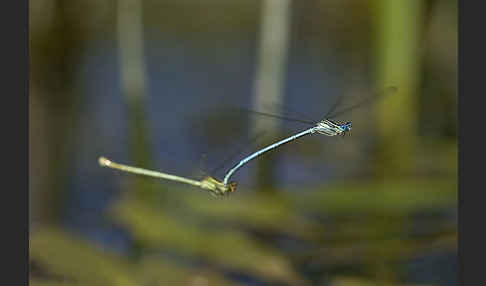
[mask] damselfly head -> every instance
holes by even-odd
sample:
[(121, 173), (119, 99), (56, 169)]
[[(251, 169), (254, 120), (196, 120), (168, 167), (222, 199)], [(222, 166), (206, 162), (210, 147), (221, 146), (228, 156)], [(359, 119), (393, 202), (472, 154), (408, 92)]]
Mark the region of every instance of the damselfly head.
[(229, 192), (233, 192), (236, 191), (237, 185), (238, 184), (234, 181), (228, 184)]
[(352, 128), (352, 122), (347, 122), (345, 123), (340, 125), (340, 129), (341, 128), (343, 132), (347, 132), (351, 130)]
[(236, 189), (237, 184), (236, 182), (232, 182), (227, 185), (211, 176), (208, 176), (201, 181), (201, 188), (210, 191), (213, 195), (218, 196), (225, 195), (229, 193), (234, 192)]

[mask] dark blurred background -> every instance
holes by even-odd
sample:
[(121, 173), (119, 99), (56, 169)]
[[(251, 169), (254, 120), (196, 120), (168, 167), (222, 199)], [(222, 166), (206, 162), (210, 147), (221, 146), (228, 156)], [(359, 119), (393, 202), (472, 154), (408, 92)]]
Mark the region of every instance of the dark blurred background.
[[(279, 0), (250, 1), (124, 0), (94, 1), (30, 0), (29, 192), (30, 236), (30, 285), (422, 285), (457, 285), (457, 0), (388, 0), (364, 1), (353, 0), (303, 1)], [(317, 122), (340, 96), (352, 103), (393, 84), (399, 92), (336, 118), (339, 122), (353, 121), (353, 129), (346, 137), (307, 136), (266, 154), (242, 168), (232, 177), (239, 183), (237, 192), (218, 199), (199, 189), (167, 181), (144, 178), (100, 167), (96, 160), (103, 155), (115, 161), (197, 179), (209, 174), (223, 180), (224, 173), (243, 157), (275, 141), (310, 127), (304, 124), (259, 116), (241, 109), (253, 109)]]

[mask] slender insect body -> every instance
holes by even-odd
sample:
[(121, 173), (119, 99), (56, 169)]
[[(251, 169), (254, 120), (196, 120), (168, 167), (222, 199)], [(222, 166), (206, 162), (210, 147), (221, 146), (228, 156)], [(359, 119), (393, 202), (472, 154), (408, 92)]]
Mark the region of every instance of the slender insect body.
[(263, 154), (282, 145), (297, 139), (303, 136), (314, 133), (315, 131), (314, 132), (315, 127), (308, 129), (289, 137), (272, 144), (252, 154), (243, 159), (231, 169), (228, 171), (224, 178), (223, 183), (223, 184), (227, 185), (229, 181), (229, 179), (233, 174), (235, 172), (244, 165), (250, 161)]
[[(221, 181), (211, 176), (206, 176), (201, 180), (197, 180), (160, 172), (127, 165), (117, 163), (110, 160), (104, 157), (100, 157), (98, 161), (100, 166), (118, 170), (135, 174), (174, 181), (187, 184), (192, 185), (201, 189), (207, 191), (212, 195), (216, 197), (226, 195), (230, 193), (235, 192), (237, 187), (237, 183), (233, 181), (229, 182), (229, 180)], [(259, 137), (263, 136), (263, 131), (253, 137), (251, 141), (255, 141)]]
[(219, 196), (227, 194), (235, 191), (237, 186), (236, 182), (224, 183), (220, 181), (213, 177), (209, 176), (200, 181), (182, 177), (165, 173), (145, 169), (116, 163), (104, 157), (99, 157), (99, 163), (102, 167), (106, 167), (126, 172), (152, 177), (164, 179), (192, 185), (200, 188), (209, 192), (215, 196)]

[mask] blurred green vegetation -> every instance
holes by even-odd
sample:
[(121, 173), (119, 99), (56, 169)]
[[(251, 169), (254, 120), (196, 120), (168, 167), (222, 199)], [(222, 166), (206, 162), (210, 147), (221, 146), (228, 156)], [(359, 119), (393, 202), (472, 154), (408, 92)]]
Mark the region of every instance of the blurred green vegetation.
[[(150, 285), (149, 281), (161, 281), (162, 285), (184, 285), (190, 279), (201, 279), (211, 281), (208, 285), (233, 285), (220, 271), (233, 271), (250, 275), (268, 283), (277, 282), (293, 285), (308, 285), (312, 283), (295, 269), (297, 265), (310, 262), (330, 268), (342, 265), (355, 265), (371, 280), (398, 281), (396, 264), (431, 251), (455, 250), (457, 242), (456, 224), (451, 218), (434, 215), (443, 211), (455, 211), (457, 192), (457, 180), (418, 179), (405, 181), (369, 182), (353, 182), (321, 187), (317, 192), (303, 189), (296, 192), (280, 194), (279, 199), (266, 195), (254, 195), (245, 190), (227, 199), (217, 199), (183, 188), (170, 188), (179, 196), (171, 196), (164, 208), (150, 200), (142, 200), (130, 194), (125, 195), (109, 212), (110, 218), (128, 230), (142, 250), (135, 261), (120, 257), (92, 246), (58, 230), (48, 228), (31, 235), (30, 259), (42, 265), (52, 274), (92, 285)], [(208, 267), (202, 270), (155, 255), (166, 251), (188, 258), (204, 262)], [(304, 242), (306, 249), (294, 252), (285, 250), (272, 239), (282, 235)], [(335, 285), (352, 285), (343, 283), (347, 278), (336, 279)], [(413, 231), (416, 224), (423, 225), (426, 231)], [(413, 218), (420, 214), (432, 214), (427, 218)], [(367, 282), (353, 281), (354, 285), (368, 285)]]
[[(119, 286), (132, 285), (178, 285), (191, 284), (191, 279), (206, 281), (206, 285), (237, 285), (231, 283), (219, 274), (209, 270), (182, 267), (162, 259), (157, 259), (148, 255), (139, 260), (136, 264), (121, 256), (94, 246), (87, 242), (83, 241), (71, 234), (65, 233), (57, 229), (44, 229), (32, 235), (30, 242), (30, 258), (31, 277), (33, 272), (38, 276), (30, 279), (30, 285), (115, 285)], [(43, 270), (32, 271), (34, 262), (36, 264), (35, 268)]]

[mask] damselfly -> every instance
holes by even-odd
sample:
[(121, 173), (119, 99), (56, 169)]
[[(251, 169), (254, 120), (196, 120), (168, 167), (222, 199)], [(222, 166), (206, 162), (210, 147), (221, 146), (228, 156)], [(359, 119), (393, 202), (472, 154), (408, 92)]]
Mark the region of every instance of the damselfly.
[(329, 110), (323, 117), (323, 120), (316, 122), (308, 121), (300, 119), (295, 119), (262, 112), (249, 110), (250, 112), (261, 115), (299, 122), (312, 125), (312, 127), (268, 146), (254, 153), (243, 159), (228, 171), (222, 183), (226, 185), (233, 174), (244, 165), (253, 159), (263, 154), (284, 144), (310, 134), (322, 134), (328, 136), (334, 136), (339, 135), (343, 136), (352, 129), (352, 122), (339, 123), (331, 119), (336, 117), (370, 102), (382, 96), (394, 93), (397, 89), (396, 87), (392, 86), (384, 89), (379, 92), (374, 93), (353, 105), (338, 110), (337, 107), (339, 107), (344, 97), (340, 96)]
[[(174, 175), (147, 169), (126, 165), (114, 162), (104, 157), (100, 157), (98, 160), (99, 166), (115, 169), (122, 171), (140, 175), (173, 181), (187, 184), (195, 186), (210, 192), (213, 196), (221, 196), (235, 191), (237, 186), (237, 182), (224, 183), (212, 176), (206, 176), (201, 180), (196, 180)], [(264, 134), (264, 132), (260, 132), (253, 137), (249, 142), (254, 142)], [(225, 164), (230, 160), (234, 158), (234, 154), (222, 163)], [(220, 165), (217, 169), (213, 170), (214, 173), (224, 165)], [(241, 149), (236, 153), (242, 153)]]
[(198, 187), (211, 193), (215, 195), (223, 195), (229, 192), (235, 192), (237, 184), (236, 182), (232, 182), (228, 184), (224, 184), (220, 181), (213, 177), (208, 176), (201, 180), (196, 180), (174, 175), (151, 170), (141, 168), (122, 164), (116, 163), (104, 157), (100, 157), (98, 161), (101, 166), (120, 170), (121, 171), (147, 176), (163, 179), (184, 183)]

